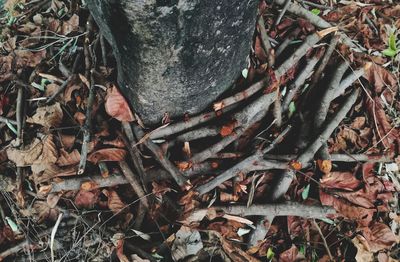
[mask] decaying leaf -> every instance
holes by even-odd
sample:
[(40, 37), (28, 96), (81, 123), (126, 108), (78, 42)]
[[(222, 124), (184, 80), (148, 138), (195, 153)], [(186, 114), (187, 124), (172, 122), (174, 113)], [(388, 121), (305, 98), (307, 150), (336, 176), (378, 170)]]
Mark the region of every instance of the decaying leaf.
[(370, 248), (368, 243), (364, 237), (360, 235), (358, 235), (351, 240), (353, 244), (356, 248), (357, 249), (357, 253), (355, 258), (357, 262), (372, 262), (373, 260), (373, 252), (371, 252)]
[(98, 199), (100, 192), (99, 190), (95, 190), (91, 191), (80, 190), (76, 196), (74, 201), (75, 205), (79, 208), (93, 208), (94, 206), (98, 201)]
[(44, 138), (42, 142), (43, 144), (43, 148), (41, 154), (34, 162), (31, 167), (33, 173), (38, 173), (43, 171), (47, 169), (51, 169), (51, 165), (53, 167), (57, 160), (58, 156), (58, 152), (55, 144), (53, 140), (55, 136), (51, 135), (49, 135)]
[(33, 210), (34, 210), (33, 214), (36, 218), (38, 223), (41, 223), (48, 219), (54, 221), (57, 219), (59, 213), (58, 209), (54, 208), (51, 208), (46, 202), (42, 201), (35, 201), (34, 205), (33, 206)]
[(199, 231), (188, 228), (190, 227), (182, 226), (175, 235), (175, 241), (173, 242), (171, 255), (175, 261), (178, 261), (192, 255), (196, 255), (203, 247), (203, 245)]
[(42, 142), (38, 139), (36, 138), (30, 145), (26, 146), (26, 150), (22, 150), (11, 147), (6, 150), (8, 159), (15, 163), (17, 167), (21, 167), (28, 166), (32, 165), (39, 157), (42, 154), (43, 146)]
[(88, 161), (92, 162), (92, 163), (96, 164), (101, 161), (122, 161), (125, 157), (127, 152), (123, 149), (117, 148), (107, 148), (105, 149), (101, 149), (96, 151), (92, 153), (88, 156)]
[(108, 206), (111, 211), (115, 214), (122, 212), (123, 210), (126, 206), (126, 204), (124, 204), (119, 196), (116, 191), (112, 190), (105, 190), (105, 189), (101, 192), (108, 197)]
[(60, 150), (60, 155), (56, 163), (60, 166), (65, 166), (74, 165), (80, 162), (80, 154), (78, 150), (76, 149), (69, 153), (62, 148)]
[(55, 103), (54, 105), (39, 107), (36, 112), (32, 117), (28, 117), (26, 121), (29, 123), (36, 124), (40, 125), (48, 129), (52, 127), (57, 127), (61, 124), (63, 116), (63, 111), (62, 111), (60, 103)]
[(292, 243), (292, 247), (286, 250), (279, 255), (279, 261), (284, 262), (290, 262), (295, 261), (297, 256), (299, 252), (298, 248), (293, 244)]
[(115, 85), (112, 85), (107, 91), (105, 106), (106, 111), (111, 117), (115, 118), (120, 121), (131, 122), (135, 120), (135, 118), (127, 102), (118, 89)]
[(376, 64), (372, 64), (372, 66), (367, 70), (365, 75), (366, 79), (370, 82), (373, 87), (374, 85), (376, 93), (381, 93), (382, 91), (385, 87), (394, 87), (397, 85), (397, 81), (394, 75), (388, 71), (388, 70), (383, 67)]
[(372, 252), (377, 252), (381, 250), (388, 249), (390, 249), (394, 244), (399, 242), (399, 237), (395, 235), (392, 231), (386, 224), (377, 222), (375, 222), (367, 228), (364, 228), (362, 231), (363, 236), (364, 236), (368, 243)]
[(320, 181), (320, 186), (326, 188), (338, 188), (342, 190), (347, 190), (351, 191), (356, 189), (361, 185), (361, 181), (357, 179), (353, 173), (351, 172), (331, 172), (331, 173), (324, 175), (322, 179)]

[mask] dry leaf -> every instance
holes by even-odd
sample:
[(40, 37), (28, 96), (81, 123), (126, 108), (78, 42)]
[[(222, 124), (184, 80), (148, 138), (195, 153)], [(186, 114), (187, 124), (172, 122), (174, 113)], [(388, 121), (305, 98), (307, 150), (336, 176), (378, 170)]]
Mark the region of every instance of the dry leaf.
[(26, 121), (29, 123), (37, 124), (41, 125), (47, 129), (51, 128), (52, 127), (57, 127), (61, 124), (63, 116), (63, 112), (59, 103), (58, 102), (53, 105), (49, 106), (39, 107), (36, 112), (32, 117), (28, 117)]
[(279, 261), (282, 262), (290, 262), (295, 261), (297, 256), (299, 252), (298, 248), (293, 244), (292, 243), (292, 247), (286, 250), (279, 255)]
[(62, 148), (60, 150), (60, 155), (56, 163), (60, 166), (65, 166), (74, 165), (80, 162), (80, 154), (78, 150), (76, 149), (69, 153)]
[(122, 212), (123, 210), (126, 206), (118, 195), (114, 190), (105, 190), (105, 188), (102, 192), (108, 197), (108, 206), (111, 211), (115, 214)]
[(82, 126), (85, 124), (86, 117), (84, 113), (78, 111), (78, 113), (77, 111), (74, 115), (74, 118), (78, 123), (81, 127)]
[(386, 224), (377, 222), (375, 222), (368, 228), (364, 228), (362, 233), (365, 238), (368, 242), (369, 245), (372, 252), (377, 252), (384, 249), (390, 249), (394, 244), (399, 242), (399, 239)]
[(42, 153), (43, 148), (43, 144), (40, 140), (36, 138), (30, 145), (26, 147), (28, 149), (22, 150), (14, 148), (11, 147), (6, 150), (8, 159), (15, 163), (17, 167), (20, 167), (29, 166), (33, 164), (35, 160), (37, 160)]
[(331, 173), (324, 175), (322, 179), (320, 181), (320, 186), (324, 188), (337, 188), (343, 190), (347, 190), (351, 191), (356, 189), (360, 187), (361, 183), (361, 181), (357, 179), (353, 173), (349, 172), (331, 172)]
[(93, 208), (96, 203), (97, 203), (100, 192), (99, 190), (95, 190), (91, 191), (80, 190), (76, 196), (75, 197), (75, 202), (74, 200), (75, 205), (79, 208), (85, 208), (89, 209)]
[(59, 135), (61, 142), (61, 143), (65, 149), (69, 150), (70, 149), (73, 147), (76, 139), (76, 136), (70, 135), (61, 134)]
[(381, 66), (374, 64), (366, 71), (365, 76), (365, 77), (371, 84), (371, 85), (375, 87), (375, 92), (379, 93), (378, 94), (382, 92), (386, 86), (390, 87), (394, 87), (397, 85), (397, 81), (394, 75), (388, 71), (388, 70)]
[(317, 164), (321, 172), (323, 172), (325, 174), (329, 174), (329, 172), (330, 172), (332, 168), (332, 164), (331, 160), (324, 160), (318, 159), (317, 162)]
[(116, 148), (107, 148), (105, 149), (101, 149), (94, 152), (88, 156), (88, 161), (92, 162), (92, 163), (96, 164), (101, 161), (123, 161), (126, 155), (126, 151), (124, 149)]
[(220, 135), (223, 137), (231, 135), (233, 132), (233, 131), (237, 125), (237, 122), (235, 121), (233, 121), (229, 123), (228, 124), (223, 126), (220, 131)]
[(115, 85), (112, 85), (107, 91), (105, 106), (106, 111), (111, 117), (115, 118), (120, 121), (131, 122), (135, 120), (135, 118), (127, 102), (118, 89)]
[(33, 213), (36, 218), (37, 222), (40, 223), (44, 222), (46, 220), (50, 220), (55, 221), (57, 218), (59, 213), (58, 209), (52, 208), (45, 202), (43, 201), (35, 201), (34, 205), (33, 203), (33, 208), (34, 212)]
[(53, 139), (53, 135), (49, 135), (44, 138), (43, 142), (43, 147), (41, 155), (34, 162), (31, 167), (33, 173), (39, 173), (47, 169), (51, 166), (55, 166), (52, 164), (55, 164), (58, 158), (58, 152), (54, 143)]
[(63, 35), (67, 35), (72, 32), (74, 31), (78, 31), (79, 29), (79, 16), (76, 14), (74, 14), (68, 21), (64, 21), (62, 25), (61, 32), (59, 32)]

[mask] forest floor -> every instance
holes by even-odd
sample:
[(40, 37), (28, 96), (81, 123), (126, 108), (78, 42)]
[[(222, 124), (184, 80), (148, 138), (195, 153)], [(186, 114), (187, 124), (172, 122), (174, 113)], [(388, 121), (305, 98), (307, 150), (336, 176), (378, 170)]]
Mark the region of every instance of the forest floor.
[(400, 190), (399, 151), (400, 104), (399, 99), (400, 67), (400, 5), (392, 1), (317, 1), (260, 1), (258, 18), (248, 65), (238, 77), (235, 86), (203, 114), (172, 119), (166, 114), (159, 126), (145, 127), (120, 93), (116, 79), (116, 64), (111, 48), (101, 34), (83, 1), (71, 0), (7, 0), (1, 16), (0, 74), (0, 261), (279, 261), (400, 261), (399, 233), (400, 217), (398, 198)]

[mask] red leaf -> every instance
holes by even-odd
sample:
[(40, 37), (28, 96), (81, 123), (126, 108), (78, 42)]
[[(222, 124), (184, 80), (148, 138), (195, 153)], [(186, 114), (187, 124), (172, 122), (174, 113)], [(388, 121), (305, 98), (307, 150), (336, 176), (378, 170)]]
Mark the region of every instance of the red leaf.
[(98, 190), (90, 191), (80, 190), (76, 196), (75, 197), (75, 205), (79, 208), (89, 208), (87, 209), (93, 208), (96, 203), (97, 203), (100, 191)]
[(375, 88), (375, 92), (380, 93), (381, 93), (383, 89), (387, 86), (391, 87), (395, 87), (397, 83), (396, 79), (393, 74), (392, 74), (387, 70), (384, 67), (374, 64), (367, 71), (366, 70), (365, 77)]
[(116, 148), (108, 148), (104, 149), (100, 149), (93, 153), (88, 156), (88, 161), (92, 162), (92, 163), (96, 164), (101, 161), (121, 161), (125, 158), (126, 152), (124, 149)]
[(122, 121), (131, 122), (135, 120), (134, 116), (128, 104), (125, 99), (119, 91), (116, 86), (112, 85), (107, 91), (107, 93), (105, 105), (106, 112), (112, 117), (118, 119), (116, 120)]
[(331, 172), (330, 174), (324, 175), (320, 182), (320, 186), (326, 188), (336, 188), (344, 190), (348, 190), (350, 191), (355, 189), (359, 187), (361, 183), (361, 181), (357, 179), (356, 178), (353, 173), (349, 172)]
[(368, 228), (364, 228), (363, 231), (363, 235), (366, 239), (367, 240), (372, 252), (377, 252), (384, 249), (388, 249), (392, 247), (391, 246), (399, 241), (398, 237), (396, 237), (389, 227), (385, 224), (377, 222), (375, 222)]

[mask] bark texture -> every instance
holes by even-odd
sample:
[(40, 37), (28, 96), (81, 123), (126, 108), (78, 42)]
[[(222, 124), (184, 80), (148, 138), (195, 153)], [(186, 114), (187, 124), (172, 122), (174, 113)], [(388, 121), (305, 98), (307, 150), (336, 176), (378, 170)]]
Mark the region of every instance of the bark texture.
[(257, 0), (233, 0), (229, 1), (219, 0), (86, 0), (91, 12), (101, 31), (113, 48), (118, 64), (118, 77), (119, 85), (137, 113), (142, 117), (145, 123), (150, 124), (159, 123), (164, 113), (168, 113), (171, 117), (181, 116), (185, 113), (194, 114), (200, 112), (208, 106), (220, 95), (230, 87), (243, 68), (247, 67), (246, 58), (249, 52), (257, 14)]

